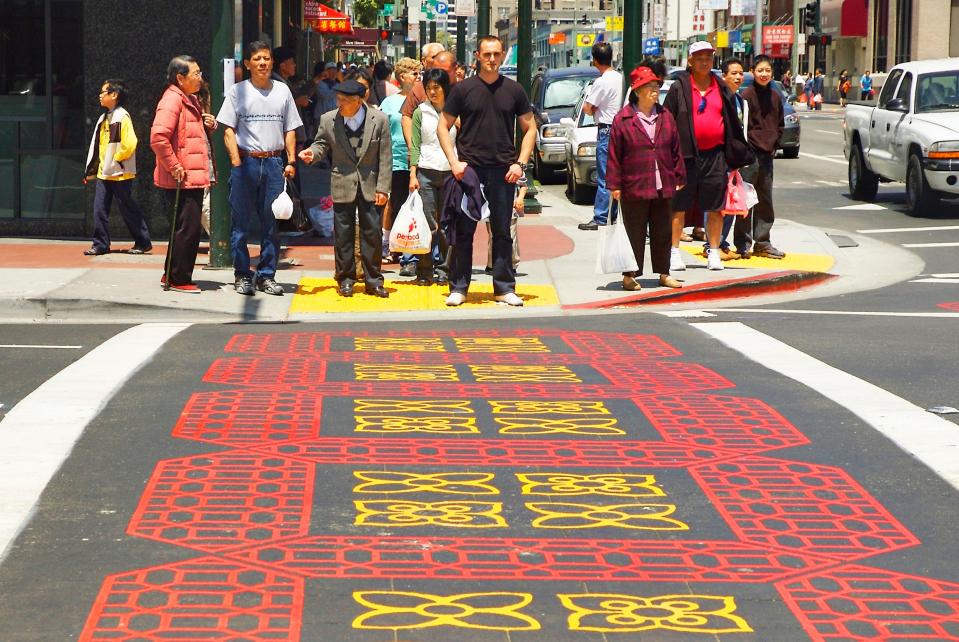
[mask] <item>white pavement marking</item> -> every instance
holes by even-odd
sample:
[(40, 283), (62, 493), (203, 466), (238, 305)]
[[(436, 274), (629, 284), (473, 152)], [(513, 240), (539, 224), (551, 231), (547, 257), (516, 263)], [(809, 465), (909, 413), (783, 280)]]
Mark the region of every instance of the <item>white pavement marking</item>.
[(937, 278), (941, 278), (945, 279), (950, 278), (959, 278), (959, 273), (937, 273), (928, 275)]
[(959, 278), (924, 278), (920, 279), (916, 279), (909, 281), (912, 283), (936, 283), (955, 284), (959, 284)]
[(955, 247), (959, 247), (959, 242), (936, 242), (934, 243), (922, 243), (902, 244), (902, 247), (909, 248), (932, 248)]
[(691, 324), (696, 328), (760, 364), (803, 384), (847, 409), (889, 438), (905, 451), (926, 465), (955, 488), (959, 490), (959, 432), (955, 424), (930, 413), (904, 399), (868, 382), (831, 366), (788, 345), (738, 322)]
[(862, 211), (879, 211), (889, 209), (884, 206), (872, 203), (861, 203), (857, 204), (844, 206), (833, 208), (833, 210)]
[(0, 348), (13, 349), (82, 349), (83, 346), (77, 345), (43, 345), (21, 344), (0, 344)]
[(809, 158), (840, 164), (845, 166), (848, 163), (844, 160), (839, 160), (831, 158), (824, 156), (812, 154), (805, 152), (801, 152), (799, 156)]
[(676, 310), (674, 311), (667, 311), (659, 312), (657, 313), (663, 316), (673, 318), (702, 318), (715, 317), (715, 314), (701, 310)]
[(830, 130), (826, 130), (816, 129), (815, 131), (819, 133), (829, 134), (836, 135), (841, 135), (841, 132), (838, 132)]
[(835, 187), (841, 187), (846, 186), (846, 183), (838, 181), (818, 180), (817, 179), (817, 183)]
[(31, 517), (41, 493), (68, 455), (85, 428), (127, 380), (149, 360), (163, 344), (190, 325), (186, 323), (150, 323), (130, 328), (106, 341), (43, 383), (9, 411), (0, 423), (0, 561), (5, 556), (11, 543)]
[(746, 308), (718, 308), (711, 311), (718, 312), (726, 312), (772, 314), (822, 315), (831, 316), (860, 316), (883, 317), (926, 318), (959, 318), (959, 312), (901, 312), (867, 311), (816, 310), (800, 309)]
[(868, 234), (893, 233), (919, 232), (928, 231), (936, 231), (959, 230), (959, 225), (955, 225), (951, 226), (940, 226), (918, 227), (894, 228), (885, 228), (857, 230), (857, 233)]

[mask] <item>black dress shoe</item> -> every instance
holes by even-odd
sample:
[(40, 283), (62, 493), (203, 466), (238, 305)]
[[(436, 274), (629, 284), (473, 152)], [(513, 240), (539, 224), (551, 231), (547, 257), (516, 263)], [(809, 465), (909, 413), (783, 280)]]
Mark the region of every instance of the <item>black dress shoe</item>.
[(415, 285), (420, 286), (429, 286), (432, 284), (432, 280), (427, 277), (418, 277), (414, 282)]
[(577, 229), (588, 231), (594, 231), (598, 230), (598, 224), (594, 221), (590, 221), (588, 222), (579, 224)]
[(338, 295), (345, 297), (353, 297), (353, 284), (349, 283), (347, 284), (341, 284), (338, 288)]
[(365, 289), (365, 293), (368, 295), (374, 296), (382, 298), (387, 298), (389, 295), (388, 291), (382, 286), (376, 286), (372, 288), (367, 286)]

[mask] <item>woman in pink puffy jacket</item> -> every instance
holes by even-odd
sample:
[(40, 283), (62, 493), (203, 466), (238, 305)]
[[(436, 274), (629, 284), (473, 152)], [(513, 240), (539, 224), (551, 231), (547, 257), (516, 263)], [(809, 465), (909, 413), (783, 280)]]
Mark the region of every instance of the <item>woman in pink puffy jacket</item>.
[(155, 118), (151, 129), (150, 144), (156, 156), (155, 185), (166, 192), (171, 210), (174, 206), (176, 191), (179, 185), (180, 191), (172, 250), (168, 247), (167, 260), (170, 265), (170, 289), (180, 292), (200, 293), (192, 278), (200, 239), (203, 190), (215, 182), (215, 172), (206, 130), (216, 129), (216, 120), (212, 114), (204, 113), (196, 96), (203, 83), (200, 67), (193, 57), (182, 55), (172, 59), (168, 65), (167, 76), (168, 85), (157, 106)]

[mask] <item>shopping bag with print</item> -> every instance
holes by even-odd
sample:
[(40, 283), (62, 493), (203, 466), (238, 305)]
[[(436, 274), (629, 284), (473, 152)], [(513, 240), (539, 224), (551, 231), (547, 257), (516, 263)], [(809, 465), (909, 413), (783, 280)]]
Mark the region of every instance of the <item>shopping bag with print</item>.
[(623, 215), (621, 211), (616, 220), (612, 220), (612, 211), (610, 211), (607, 225), (599, 227), (600, 235), (599, 251), (597, 256), (596, 269), (596, 274), (606, 274), (638, 271), (638, 267), (636, 259), (625, 228), (621, 221)]
[(722, 211), (722, 215), (747, 216), (749, 211), (747, 191), (745, 187), (745, 182), (742, 178), (738, 169), (730, 172), (728, 180), (724, 207)]
[(421, 196), (418, 191), (413, 191), (401, 208), (393, 223), (389, 238), (390, 252), (417, 254), (424, 254), (431, 251), (432, 241), (432, 233), (424, 213)]

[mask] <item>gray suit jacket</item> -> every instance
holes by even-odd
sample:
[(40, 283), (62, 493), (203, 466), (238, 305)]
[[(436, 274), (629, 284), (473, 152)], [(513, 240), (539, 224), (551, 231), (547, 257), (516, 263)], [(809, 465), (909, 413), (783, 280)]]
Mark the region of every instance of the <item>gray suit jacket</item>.
[(379, 110), (367, 106), (363, 136), (357, 157), (348, 140), (344, 118), (337, 109), (322, 114), (315, 139), (310, 147), (314, 154), (314, 165), (329, 154), (332, 163), (331, 188), (333, 201), (340, 203), (354, 202), (359, 190), (365, 201), (374, 201), (376, 192), (389, 194), (391, 186), (392, 167), (391, 137), (388, 117)]

